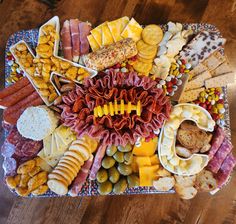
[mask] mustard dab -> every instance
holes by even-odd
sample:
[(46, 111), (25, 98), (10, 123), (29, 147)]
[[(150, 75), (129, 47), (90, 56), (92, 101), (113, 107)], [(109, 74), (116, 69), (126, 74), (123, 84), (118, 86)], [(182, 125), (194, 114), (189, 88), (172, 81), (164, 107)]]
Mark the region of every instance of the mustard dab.
[(130, 111), (136, 111), (136, 113), (139, 117), (141, 114), (141, 102), (139, 101), (138, 100), (137, 105), (132, 105), (131, 102), (128, 102), (128, 104), (125, 104), (123, 99), (120, 102), (120, 104), (118, 104), (117, 100), (114, 100), (114, 103), (110, 102), (109, 103), (102, 106), (98, 106), (94, 108), (94, 117), (101, 117), (105, 115), (110, 115), (112, 116), (120, 114), (123, 115), (125, 112), (130, 113), (132, 112)]

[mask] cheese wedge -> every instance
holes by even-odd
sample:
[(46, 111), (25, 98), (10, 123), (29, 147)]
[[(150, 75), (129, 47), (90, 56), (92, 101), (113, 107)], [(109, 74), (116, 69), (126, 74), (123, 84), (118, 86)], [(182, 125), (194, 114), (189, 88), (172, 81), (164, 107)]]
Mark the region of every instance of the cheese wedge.
[(107, 21), (102, 27), (102, 45), (104, 46), (109, 45), (115, 42), (114, 41), (114, 40), (110, 31), (107, 25)]
[(103, 23), (101, 24), (92, 30), (90, 31), (92, 35), (96, 41), (99, 46), (102, 47), (102, 26), (107, 23)]
[(58, 135), (58, 138), (59, 136), (65, 145), (69, 145), (72, 141), (76, 139), (75, 135), (71, 132), (70, 128), (66, 127), (62, 125), (56, 129), (54, 133)]
[(52, 135), (49, 136), (43, 139), (43, 141), (44, 149), (43, 147), (45, 157), (49, 157), (51, 154), (51, 149), (52, 139)]
[(57, 133), (54, 134), (54, 135), (57, 148), (58, 151), (64, 153), (68, 147), (68, 145), (64, 144), (64, 143), (60, 137), (59, 137)]
[(141, 39), (141, 34), (143, 29), (139, 24), (134, 18), (132, 18), (127, 25), (121, 34), (122, 37), (125, 38), (131, 38), (136, 42)]
[(128, 23), (129, 22), (129, 18), (126, 16), (121, 18), (120, 18), (116, 20), (109, 22), (107, 24), (112, 35), (115, 42), (122, 40), (124, 38), (121, 35), (121, 34)]
[(100, 47), (99, 45), (93, 36), (94, 35), (88, 35), (87, 38), (89, 42), (91, 48), (93, 52), (98, 50)]

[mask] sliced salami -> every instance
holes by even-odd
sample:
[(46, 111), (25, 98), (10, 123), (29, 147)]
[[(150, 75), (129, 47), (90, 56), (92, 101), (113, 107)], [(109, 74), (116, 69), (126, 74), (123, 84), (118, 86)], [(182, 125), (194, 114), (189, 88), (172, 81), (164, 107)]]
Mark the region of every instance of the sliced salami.
[(221, 168), (220, 169), (216, 175), (216, 178), (218, 183), (218, 187), (221, 187), (226, 183), (230, 176), (232, 171), (233, 171), (233, 169), (236, 164), (236, 160), (232, 153), (230, 153), (226, 158), (222, 164)]
[(16, 173), (17, 163), (15, 159), (14, 158), (10, 158), (6, 157), (7, 158), (4, 158), (3, 164), (2, 166), (4, 170), (6, 176), (7, 175), (15, 175)]
[(208, 169), (214, 173), (217, 173), (219, 170), (223, 162), (227, 156), (231, 151), (233, 147), (230, 141), (229, 141), (226, 137), (218, 150), (212, 159), (209, 163), (207, 167)]
[(81, 190), (88, 176), (90, 168), (91, 168), (93, 161), (94, 158), (92, 154), (89, 159), (85, 163), (82, 167), (77, 176), (74, 180), (72, 184), (72, 186), (69, 192), (69, 195), (73, 196), (77, 196), (78, 194)]
[(216, 128), (215, 133), (212, 139), (211, 143), (211, 147), (209, 151), (209, 154), (208, 155), (211, 160), (221, 145), (225, 137), (225, 133), (223, 129), (219, 127), (217, 127), (217, 130)]

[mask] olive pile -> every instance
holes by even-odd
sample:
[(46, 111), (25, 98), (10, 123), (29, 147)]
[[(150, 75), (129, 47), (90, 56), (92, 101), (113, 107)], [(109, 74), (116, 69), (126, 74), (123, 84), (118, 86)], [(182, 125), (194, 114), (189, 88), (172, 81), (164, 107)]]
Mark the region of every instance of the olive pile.
[(125, 147), (121, 146), (117, 147), (113, 145), (106, 149), (106, 155), (102, 161), (102, 166), (97, 174), (96, 179), (99, 184), (98, 188), (98, 192), (102, 195), (108, 194), (112, 192), (116, 194), (120, 194), (124, 192), (128, 187), (132, 187), (139, 186), (139, 179), (137, 175), (132, 174), (132, 169), (131, 165), (133, 158), (132, 149), (132, 145), (128, 144)]

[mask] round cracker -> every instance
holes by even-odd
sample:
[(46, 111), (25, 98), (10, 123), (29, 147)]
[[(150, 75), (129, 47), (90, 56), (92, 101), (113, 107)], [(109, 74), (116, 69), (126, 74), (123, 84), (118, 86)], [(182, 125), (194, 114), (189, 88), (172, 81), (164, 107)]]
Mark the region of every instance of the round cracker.
[(70, 185), (73, 179), (72, 177), (71, 179), (71, 174), (67, 174), (69, 173), (60, 168), (58, 170), (57, 167), (51, 172), (54, 173), (59, 174), (60, 175), (66, 179), (69, 187), (69, 185)]
[(84, 161), (81, 155), (75, 151), (69, 150), (65, 152), (64, 155), (67, 156), (71, 156), (75, 158), (80, 164), (81, 165), (85, 164), (84, 163)]
[(76, 172), (76, 170), (74, 168), (67, 164), (63, 163), (59, 164), (56, 166), (58, 167), (69, 169), (67, 170), (69, 171), (73, 174), (74, 178), (76, 176), (78, 172)]
[(161, 28), (160, 27), (160, 26), (153, 24), (149, 24), (151, 25), (148, 25), (143, 29), (142, 34), (142, 39), (148, 44), (152, 45), (156, 45), (161, 42), (161, 41), (163, 37), (163, 32)]
[(68, 169), (64, 167), (60, 167), (58, 166), (53, 170), (56, 171), (61, 171), (64, 175), (64, 176), (70, 180), (72, 182), (75, 177), (72, 172)]
[(148, 63), (152, 63), (153, 62), (153, 58), (151, 59), (146, 59), (142, 57), (141, 58), (138, 54), (137, 60), (141, 62)]
[(74, 141), (73, 141), (71, 145), (73, 145), (80, 144), (84, 146), (90, 150), (91, 146), (92, 146), (89, 141), (86, 141), (88, 140), (84, 137), (81, 138), (83, 139), (78, 139)]
[(55, 179), (61, 181), (67, 186), (69, 186), (69, 181), (66, 179), (64, 179), (66, 178), (61, 175), (57, 173), (51, 173), (48, 175), (48, 179)]
[(141, 41), (138, 41), (137, 46), (138, 52), (144, 55), (149, 55), (147, 56), (152, 55), (154, 57), (156, 55), (157, 51), (157, 45), (152, 45), (146, 44), (143, 40), (139, 40)]
[(72, 161), (68, 160), (62, 160), (64, 161), (59, 161), (58, 165), (62, 164), (66, 164), (71, 167), (78, 173), (78, 172), (80, 169), (81, 168), (79, 164), (77, 165), (75, 165)]
[(154, 56), (150, 55), (145, 55), (139, 52), (138, 55), (138, 56), (143, 58), (146, 59), (152, 59), (153, 60), (155, 56), (154, 54)]
[(70, 163), (72, 163), (76, 166), (80, 167), (80, 165), (79, 161), (75, 159), (76, 158), (69, 156), (65, 156), (67, 157), (63, 157), (62, 160), (61, 158), (59, 162), (66, 161)]
[(75, 151), (79, 153), (82, 157), (84, 161), (88, 160), (90, 155), (91, 154), (89, 149), (83, 145), (76, 143), (78, 144), (75, 144), (71, 145), (70, 149), (68, 150), (73, 151)]
[(59, 195), (63, 195), (67, 194), (68, 191), (68, 187), (61, 181), (54, 179), (52, 179), (48, 181), (47, 184), (51, 191), (52, 191)]
[(134, 69), (138, 72), (143, 73), (147, 73), (151, 70), (152, 66), (152, 64), (150, 63), (146, 63), (138, 61), (136, 61), (133, 66)]

